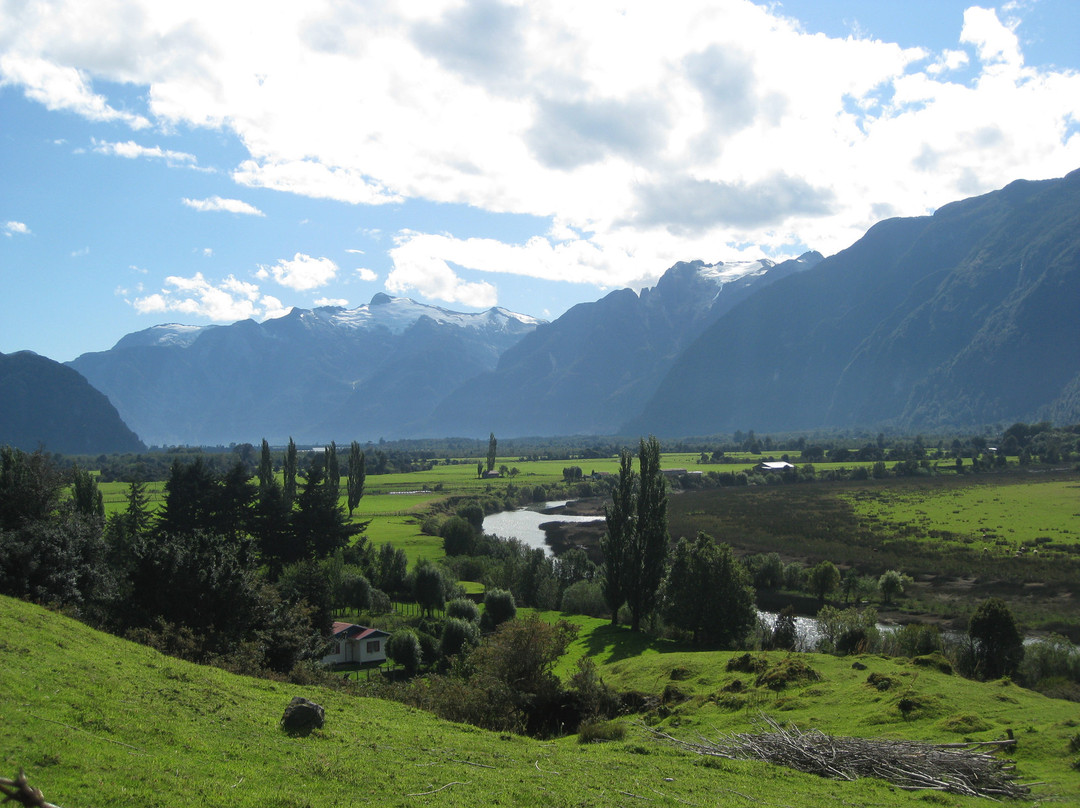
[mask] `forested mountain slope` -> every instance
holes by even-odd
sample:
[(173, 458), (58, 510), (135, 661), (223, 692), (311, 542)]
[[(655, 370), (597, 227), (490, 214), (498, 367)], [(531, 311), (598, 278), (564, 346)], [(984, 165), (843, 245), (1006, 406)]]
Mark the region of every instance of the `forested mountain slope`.
[(1041, 182), (1017, 181), (998, 191), (944, 206), (932, 216), (883, 221), (850, 248), (821, 262), (813, 271), (790, 277), (763, 290), (715, 322), (679, 357), (640, 416), (629, 421), (623, 431), (678, 435), (703, 434), (749, 428), (774, 431), (894, 425), (909, 431), (1050, 418), (1063, 423), (1080, 419), (1080, 171), (1063, 178)]

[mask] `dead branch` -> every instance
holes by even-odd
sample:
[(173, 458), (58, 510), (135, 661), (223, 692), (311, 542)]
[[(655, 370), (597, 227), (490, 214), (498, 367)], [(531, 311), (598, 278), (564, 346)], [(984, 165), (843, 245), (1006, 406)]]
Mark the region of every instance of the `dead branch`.
[(433, 794), (455, 785), (468, 785), (468, 782), (462, 782), (452, 781), (436, 789), (430, 791), (406, 794), (407, 797), (424, 796)]
[(784, 727), (768, 716), (761, 716), (769, 731), (757, 733), (732, 733), (714, 741), (701, 736), (698, 741), (686, 741), (650, 728), (645, 728), (656, 738), (697, 754), (737, 760), (761, 760), (829, 778), (850, 781), (865, 777), (882, 779), (904, 790), (930, 790), (995, 799), (1027, 797), (1030, 793), (1029, 785), (1016, 783), (1015, 762), (973, 750), (980, 747), (998, 748), (1003, 745), (996, 742), (964, 744), (933, 744), (905, 741), (830, 736), (816, 730), (803, 732), (793, 725)]
[(25, 772), (21, 769), (15, 779), (0, 778), (0, 794), (5, 795), (1, 803), (13, 802), (28, 808), (58, 808), (46, 801), (41, 791), (29, 785)]

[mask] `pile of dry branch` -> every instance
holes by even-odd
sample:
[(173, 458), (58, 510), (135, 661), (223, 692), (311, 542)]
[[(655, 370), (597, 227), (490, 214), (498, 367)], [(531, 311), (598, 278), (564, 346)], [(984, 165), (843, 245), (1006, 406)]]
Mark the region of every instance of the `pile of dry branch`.
[(698, 754), (740, 760), (762, 760), (833, 779), (854, 780), (863, 777), (876, 777), (907, 790), (929, 789), (963, 795), (996, 798), (1023, 798), (1031, 792), (1028, 785), (1017, 783), (1013, 761), (975, 750), (979, 748), (997, 748), (1013, 744), (1012, 740), (975, 743), (933, 744), (905, 741), (830, 736), (816, 730), (804, 733), (793, 726), (785, 728), (769, 717), (762, 716), (771, 730), (759, 733), (729, 734), (714, 742), (704, 738), (697, 742), (681, 740), (655, 730), (649, 730), (656, 737)]

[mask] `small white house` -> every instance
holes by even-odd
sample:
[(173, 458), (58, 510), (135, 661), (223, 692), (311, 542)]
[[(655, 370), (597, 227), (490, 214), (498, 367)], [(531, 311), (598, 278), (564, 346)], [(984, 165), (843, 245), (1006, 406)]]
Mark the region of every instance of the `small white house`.
[(341, 622), (334, 622), (332, 628), (331, 647), (330, 652), (322, 658), (321, 662), (326, 665), (332, 665), (344, 663), (377, 663), (386, 661), (386, 642), (390, 634), (382, 630)]

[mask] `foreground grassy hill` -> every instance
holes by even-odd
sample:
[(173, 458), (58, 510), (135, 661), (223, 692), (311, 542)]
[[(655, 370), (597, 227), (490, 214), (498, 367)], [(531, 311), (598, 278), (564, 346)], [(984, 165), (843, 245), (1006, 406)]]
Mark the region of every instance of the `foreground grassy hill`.
[[(183, 662), (90, 629), (60, 615), (14, 600), (0, 597), (0, 776), (13, 777), (21, 766), (51, 802), (67, 807), (122, 805), (159, 806), (229, 805), (292, 808), (350, 804), (467, 806), (486, 805), (558, 806), (687, 805), (859, 806), (980, 805), (987, 801), (930, 792), (904, 792), (880, 781), (834, 782), (768, 764), (702, 758), (657, 742), (634, 723), (621, 741), (580, 746), (573, 737), (545, 742), (448, 723), (400, 705), (328, 689), (252, 679)], [(725, 670), (732, 653), (696, 653), (606, 627), (599, 621), (577, 620), (582, 628), (570, 655), (591, 654), (608, 684), (658, 694), (671, 685), (660, 725), (672, 735), (743, 731), (759, 712), (832, 733), (941, 741), (997, 738), (1011, 728), (1019, 742), (1014, 756), (1022, 779), (1044, 781), (1023, 804), (1075, 804), (1080, 798), (1080, 775), (1073, 768), (1069, 742), (1080, 729), (1080, 706), (1043, 697), (1006, 683), (975, 684), (927, 667), (877, 658), (859, 658), (867, 669), (852, 669), (852, 660), (810, 655), (801, 657), (821, 678), (792, 681), (780, 692), (755, 683), (755, 675)], [(295, 694), (311, 698), (326, 707), (327, 726), (307, 737), (288, 737), (277, 726), (284, 707)], [(905, 719), (896, 708), (897, 700), (905, 694), (920, 705)], [(895, 681), (884, 691), (867, 682), (872, 672)], [(783, 667), (784, 656), (768, 655), (769, 666)], [(730, 689), (735, 678), (745, 682), (740, 690)]]

